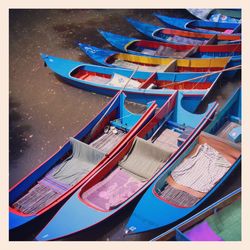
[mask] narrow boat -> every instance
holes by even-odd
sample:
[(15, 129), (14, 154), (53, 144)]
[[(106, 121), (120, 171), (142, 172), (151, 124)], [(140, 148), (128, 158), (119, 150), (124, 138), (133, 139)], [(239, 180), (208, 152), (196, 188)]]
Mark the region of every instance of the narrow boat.
[(240, 166), (241, 158), (241, 91), (239, 88), (215, 118), (208, 126), (179, 157), (177, 161), (168, 163), (169, 167), (149, 188), (138, 203), (131, 216), (126, 226), (126, 233), (140, 233), (166, 226), (170, 226), (184, 218), (197, 209), (226, 181), (230, 174)]
[(194, 114), (186, 110), (190, 102), (190, 98), (186, 103), (182, 101), (183, 94), (179, 92), (172, 96), (170, 100), (163, 106), (149, 123), (138, 133), (136, 138), (132, 139), (122, 150), (97, 173), (93, 176), (72, 196), (38, 235), (35, 240), (53, 240), (74, 234), (78, 234), (85, 230), (109, 219), (109, 218), (125, 208), (142, 193), (159, 174), (165, 170), (165, 163), (174, 158), (177, 158), (180, 151), (193, 140), (203, 127), (209, 122), (215, 111), (217, 105), (214, 103), (210, 104), (206, 112), (202, 114)]
[[(218, 217), (226, 219), (231, 219), (233, 214), (231, 210), (229, 215), (223, 216), (225, 210), (224, 209), (228, 210), (228, 206), (232, 204), (236, 205), (235, 202), (237, 202), (237, 211), (239, 212), (239, 204), (241, 197), (241, 188), (238, 188), (199, 212), (195, 214), (183, 222), (182, 222), (165, 232), (152, 239), (151, 241), (156, 241), (179, 240), (194, 240), (195, 236), (196, 240), (208, 241), (221, 240), (223, 237), (218, 237), (209, 224), (210, 221), (218, 220)], [(222, 231), (225, 236), (225, 234), (222, 230), (222, 227), (224, 230), (226, 225), (230, 232), (230, 236), (231, 236), (229, 240), (233, 240), (231, 237), (237, 238), (239, 241), (239, 235), (241, 231), (239, 227), (234, 231), (234, 227), (223, 224), (221, 222), (219, 219), (220, 223), (216, 223), (220, 228), (220, 235)], [(236, 217), (239, 224), (242, 221)], [(222, 239), (225, 240), (225, 237)], [(213, 216), (212, 218), (209, 216)]]
[(153, 15), (155, 16), (168, 27), (171, 28), (175, 28), (193, 32), (205, 33), (216, 34), (222, 33), (231, 34), (236, 33), (236, 34), (241, 32), (241, 24), (239, 23), (233, 23), (217, 22), (198, 20), (194, 20), (182, 18), (179, 18), (171, 17), (154, 13)]
[(162, 42), (143, 40), (139, 39), (115, 34), (99, 30), (100, 34), (113, 46), (118, 49), (124, 52), (132, 54), (143, 55), (154, 57), (166, 57), (175, 58), (179, 59), (189, 57), (195, 58), (220, 57), (234, 56), (241, 55), (241, 43), (235, 44), (211, 45), (180, 45)]
[[(169, 58), (160, 58), (145, 56), (133, 55), (125, 53), (121, 53), (107, 49), (103, 49), (79, 43), (79, 46), (83, 52), (95, 61), (105, 66), (113, 67), (124, 68), (146, 72), (208, 72), (219, 71), (224, 69), (241, 65), (241, 56), (228, 57), (210, 58), (200, 58), (196, 59), (192, 58), (179, 59)], [(223, 73), (224, 76), (228, 77), (232, 77), (236, 74), (237, 70), (232, 71)]]
[[(150, 102), (144, 114), (134, 114), (127, 110), (125, 106), (125, 93), (118, 93), (107, 105), (91, 122), (72, 138), (58, 151), (47, 160), (36, 168), (9, 190), (9, 230), (17, 229), (39, 219), (45, 219), (46, 214), (56, 206), (67, 198), (92, 175), (97, 171), (125, 146), (128, 141), (148, 122), (155, 112), (157, 106), (154, 102)], [(165, 96), (165, 101), (169, 100), (170, 96)]]
[(186, 44), (187, 45), (198, 45), (219, 44), (237, 43), (241, 42), (241, 35), (220, 33), (218, 34), (200, 33), (174, 29), (167, 28), (146, 23), (130, 18), (127, 18), (127, 21), (137, 30), (141, 33), (150, 38), (156, 40), (169, 43), (182, 45)]
[(193, 103), (192, 110), (190, 106), (189, 110), (193, 112), (213, 87), (216, 86), (216, 82), (222, 73), (218, 73), (206, 76), (206, 73), (200, 72), (185, 72), (179, 73), (161, 72), (153, 74), (149, 72), (134, 71), (127, 69), (112, 68), (82, 63), (52, 56), (42, 54), (42, 58), (47, 66), (64, 81), (76, 87), (101, 94), (112, 96), (122, 89), (127, 96), (128, 100), (144, 104), (149, 101), (155, 100), (158, 106), (162, 106), (164, 102), (164, 96), (173, 94), (174, 90), (181, 90), (183, 93), (192, 95)]
[(187, 9), (192, 15), (200, 19), (205, 21), (222, 22), (226, 22), (241, 23), (241, 10), (239, 9)]

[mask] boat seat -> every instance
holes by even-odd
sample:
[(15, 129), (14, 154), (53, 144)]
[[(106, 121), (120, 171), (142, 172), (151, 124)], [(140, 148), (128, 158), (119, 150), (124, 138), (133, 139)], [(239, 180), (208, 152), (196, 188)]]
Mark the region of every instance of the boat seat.
[(172, 60), (166, 67), (165, 65), (165, 69), (164, 72), (175, 72), (177, 67), (177, 60), (176, 59)]
[(83, 79), (86, 81), (95, 83), (100, 84), (107, 84), (110, 80), (111, 79), (99, 76), (89, 74)]
[(131, 150), (124, 158), (124, 159), (120, 161), (118, 165), (123, 169), (130, 173), (131, 175), (140, 180), (144, 181), (152, 178), (155, 173), (160, 169), (170, 156), (172, 152), (163, 149), (155, 145), (150, 142), (140, 138), (136, 137)]
[(206, 44), (207, 40), (202, 40), (189, 38), (181, 36), (174, 35), (174, 36), (168, 38), (166, 41), (177, 43), (185, 44), (194, 45), (201, 45)]
[[(217, 133), (217, 137), (218, 136), (222, 138), (230, 140), (230, 139), (229, 135), (231, 131), (237, 128), (242, 127), (237, 123), (229, 121), (227, 121)], [(236, 142), (238, 142), (242, 141), (240, 140), (238, 141)], [(231, 141), (235, 142), (232, 140), (231, 140)]]
[(139, 71), (154, 72), (165, 72), (165, 71), (168, 67), (168, 65), (162, 65), (150, 66), (142, 65), (125, 61), (123, 60), (118, 59), (112, 64), (118, 67), (127, 68)]
[(81, 179), (91, 171), (101, 160), (105, 155), (105, 153), (100, 151), (92, 146), (82, 142), (74, 138), (69, 138), (73, 149), (72, 156), (66, 160), (62, 163), (60, 165), (56, 170), (51, 173), (51, 177), (65, 184), (74, 185)]
[(169, 57), (173, 56), (174, 52), (176, 52), (176, 50), (170, 47), (166, 47), (162, 45), (161, 44), (157, 50), (156, 49), (155, 56), (160, 56)]
[(114, 73), (113, 77), (111, 79), (108, 83), (108, 85), (110, 85), (118, 87), (124, 87), (126, 84), (126, 87), (131, 88), (139, 88), (141, 84), (140, 82), (129, 78), (119, 74), (115, 73)]

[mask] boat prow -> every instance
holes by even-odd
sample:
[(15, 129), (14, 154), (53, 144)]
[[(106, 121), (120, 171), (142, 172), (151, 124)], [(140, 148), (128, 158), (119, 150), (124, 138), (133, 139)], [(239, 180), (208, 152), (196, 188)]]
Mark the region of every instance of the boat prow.
[(119, 50), (127, 52), (127, 51), (126, 47), (130, 45), (130, 43), (137, 41), (140, 41), (136, 39), (116, 34), (110, 33), (112, 32), (107, 32), (100, 30), (98, 30), (99, 32), (107, 41), (109, 43), (114, 47), (119, 49)]

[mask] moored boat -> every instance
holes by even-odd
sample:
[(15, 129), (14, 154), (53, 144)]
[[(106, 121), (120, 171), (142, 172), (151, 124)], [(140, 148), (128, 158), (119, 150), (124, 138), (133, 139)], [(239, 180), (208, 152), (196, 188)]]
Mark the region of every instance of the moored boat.
[(241, 91), (239, 88), (210, 124), (182, 154), (149, 188), (138, 203), (129, 220), (126, 226), (126, 233), (139, 233), (159, 228), (166, 226), (170, 226), (184, 218), (201, 206), (228, 178), (240, 165), (241, 159)]
[[(228, 57), (208, 58), (186, 58), (182, 59), (166, 58), (159, 58), (147, 56), (127, 54), (128, 53), (122, 53), (111, 50), (98, 48), (94, 46), (90, 46), (79, 42), (79, 46), (82, 51), (92, 59), (102, 65), (111, 67), (124, 68), (146, 72), (208, 72), (219, 71), (224, 69), (241, 65), (241, 56)], [(225, 72), (223, 75), (227, 77), (233, 77), (237, 70), (229, 72)]]
[[(240, 210), (241, 188), (238, 188), (205, 208), (184, 221), (163, 233), (153, 238), (151, 241), (156, 241), (177, 240), (186, 241), (190, 240), (209, 241), (234, 240), (240, 240), (241, 230), (242, 229), (238, 227), (241, 223), (241, 219), (237, 216), (240, 215)], [(218, 218), (224, 218), (224, 220), (230, 220), (232, 224), (232, 217), (235, 219), (233, 221), (234, 225), (223, 222)], [(235, 202), (237, 202), (236, 209), (237, 209), (236, 216), (235, 215)], [(234, 209), (228, 208), (233, 203)], [(226, 230), (230, 232), (229, 234), (227, 233), (225, 238), (225, 232)], [(217, 222), (216, 224), (210, 223), (216, 220)], [(226, 215), (224, 209), (228, 210)], [(235, 224), (238, 225), (235, 229)], [(211, 226), (208, 224), (212, 224)]]
[(213, 57), (225, 57), (230, 56), (230, 57), (241, 54), (241, 43), (235, 44), (211, 45), (180, 45), (163, 42), (144, 40), (139, 39), (115, 34), (99, 30), (100, 33), (111, 45), (120, 50), (132, 54), (145, 55), (154, 57), (158, 57), (183, 58), (190, 57), (194, 58)]
[(200, 19), (205, 21), (222, 22), (226, 22), (241, 23), (241, 10), (239, 9), (187, 9), (192, 15)]
[(182, 30), (168, 28), (142, 22), (139, 21), (132, 18), (127, 18), (127, 21), (137, 30), (141, 33), (150, 38), (156, 40), (169, 43), (183, 45), (183, 44), (190, 45), (199, 45), (218, 44), (222, 44), (237, 43), (241, 42), (241, 35), (237, 34), (229, 34), (221, 33), (217, 34), (201, 33)]
[(42, 53), (42, 58), (47, 66), (64, 81), (76, 87), (101, 94), (112, 96), (122, 89), (127, 96), (128, 100), (144, 104), (149, 101), (155, 100), (158, 106), (162, 106), (164, 102), (164, 96), (173, 94), (174, 90), (179, 90), (186, 94), (190, 94), (192, 97), (193, 103), (191, 112), (195, 110), (199, 104), (211, 90), (215, 86), (217, 81), (221, 74), (222, 73), (207, 75), (203, 72), (185, 72), (179, 73), (163, 72), (153, 73), (149, 72), (135, 71), (127, 69), (114, 68), (87, 64), (43, 54)]
[(175, 28), (193, 32), (206, 33), (215, 34), (224, 33), (229, 34), (240, 33), (241, 31), (241, 24), (239, 23), (233, 23), (217, 22), (198, 20), (194, 20), (182, 18), (171, 17), (154, 13), (154, 17), (155, 16), (168, 27), (171, 28)]
[[(9, 194), (9, 229), (13, 231), (31, 225), (28, 223), (37, 221), (42, 219), (46, 222), (46, 215), (67, 198), (94, 173), (98, 170), (124, 147), (129, 140), (151, 119), (155, 112), (157, 105), (153, 102), (148, 103), (146, 111), (142, 114), (136, 114), (132, 113), (125, 107), (124, 102), (126, 97), (124, 93), (118, 93), (93, 120), (73, 137), (59, 150), (47, 160), (37, 167), (10, 189)], [(165, 96), (165, 102), (171, 97)]]
[(170, 100), (163, 106), (149, 123), (138, 133), (136, 138), (131, 140), (118, 155), (109, 162), (102, 169), (77, 191), (57, 213), (41, 232), (37, 235), (36, 240), (53, 240), (75, 234), (77, 234), (108, 219), (123, 209), (139, 196), (165, 168), (165, 163), (176, 158), (186, 145), (189, 144), (209, 121), (214, 114), (216, 108), (216, 104), (210, 104), (206, 112), (202, 114), (189, 113), (186, 109), (192, 99), (183, 102), (183, 94), (179, 92), (172, 96)]

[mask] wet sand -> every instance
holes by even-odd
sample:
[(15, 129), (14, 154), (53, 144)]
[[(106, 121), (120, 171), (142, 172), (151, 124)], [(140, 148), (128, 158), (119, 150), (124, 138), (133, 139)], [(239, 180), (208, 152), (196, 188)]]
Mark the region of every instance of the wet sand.
[[(10, 80), (9, 84), (10, 118), (10, 155), (9, 174), (10, 186), (12, 186), (24, 177), (35, 167), (43, 162), (62, 146), (66, 141), (88, 123), (104, 106), (110, 98), (81, 90), (68, 85), (58, 80), (50, 70), (44, 67), (39, 53), (44, 53), (79, 61), (94, 63), (81, 52), (75, 43), (78, 41), (106, 48), (112, 48), (96, 30), (100, 29), (139, 38), (145, 38), (126, 22), (125, 17), (127, 16), (163, 26), (158, 20), (150, 15), (157, 10), (47, 10), (43, 10), (10, 10), (10, 53)], [(82, 234), (73, 240), (117, 240), (128, 239), (122, 237), (123, 227), (135, 204), (132, 204), (127, 210), (115, 218), (112, 222), (95, 229), (88, 234)], [(240, 83), (240, 74), (236, 78), (226, 82), (220, 82), (217, 89), (204, 101), (203, 108), (208, 102), (216, 100), (222, 105)], [(161, 13), (180, 17), (192, 17), (184, 10), (162, 10)], [(129, 239), (136, 240), (147, 240), (151, 238), (152, 233), (148, 236), (137, 236)], [(24, 240), (32, 240), (33, 235), (22, 238)], [(231, 185), (240, 186), (240, 174), (236, 184)], [(236, 183), (234, 178), (232, 183)]]

